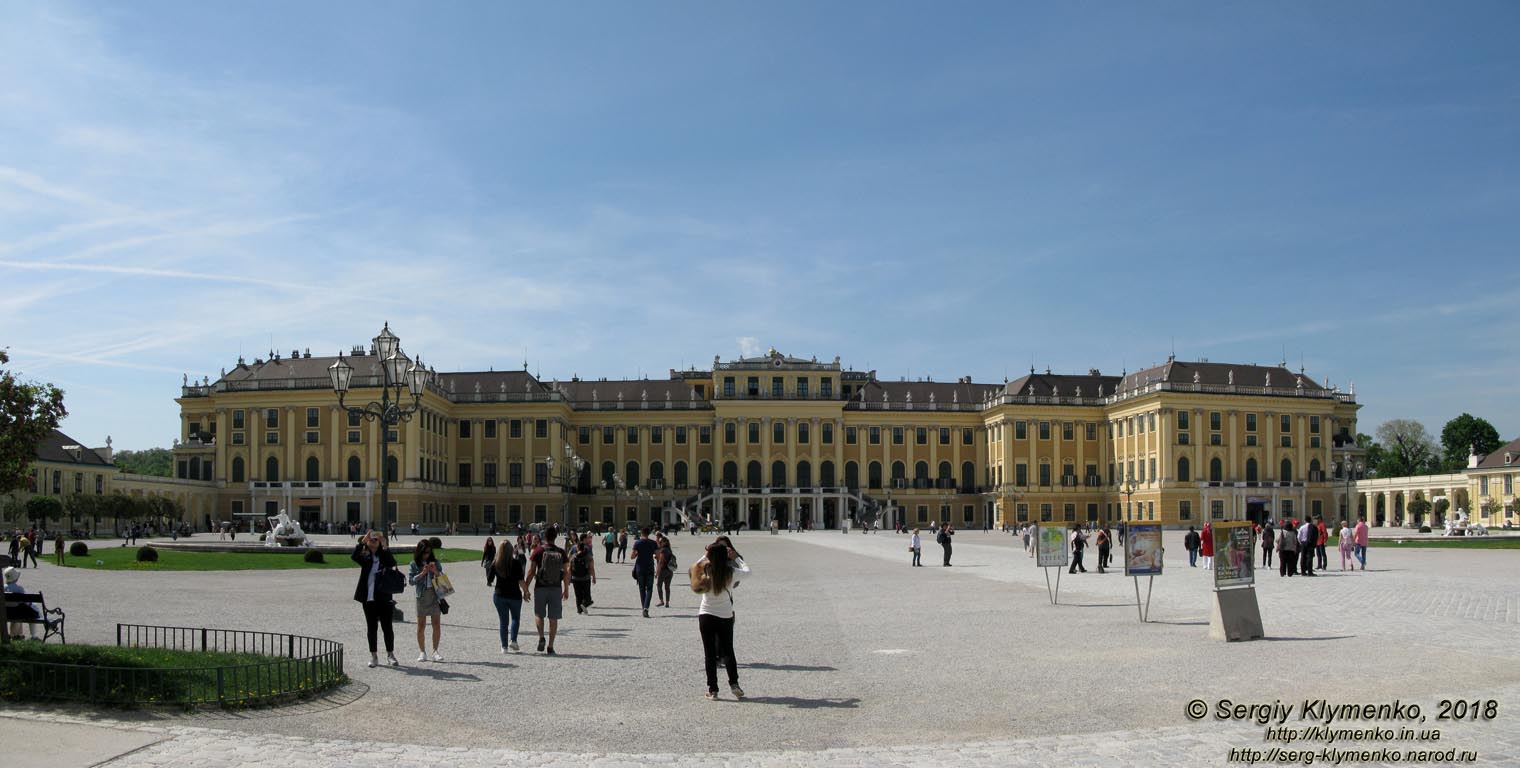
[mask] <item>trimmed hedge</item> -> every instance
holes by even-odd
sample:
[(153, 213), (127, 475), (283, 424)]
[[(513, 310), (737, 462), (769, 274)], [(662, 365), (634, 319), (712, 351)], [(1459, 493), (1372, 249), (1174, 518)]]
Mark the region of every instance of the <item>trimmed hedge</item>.
[(304, 561), (310, 563), (325, 563), (325, 558), (323, 552), (317, 549), (308, 549), (303, 556)]
[(82, 541), (75, 541), (70, 545), (69, 552), (72, 556), (79, 557), (83, 557), (88, 555), (89, 551), (88, 545)]
[(137, 550), (136, 559), (137, 562), (158, 562), (159, 558), (159, 554), (155, 547), (149, 546), (143, 546)]

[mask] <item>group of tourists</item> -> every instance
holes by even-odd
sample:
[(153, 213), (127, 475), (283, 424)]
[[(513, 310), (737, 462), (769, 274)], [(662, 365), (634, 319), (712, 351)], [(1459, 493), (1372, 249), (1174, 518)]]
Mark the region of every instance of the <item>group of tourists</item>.
[[(955, 533), (953, 525), (946, 523), (943, 527), (931, 528), (936, 543), (942, 547), (943, 558), (942, 567), (950, 567), (953, 550), (953, 543), (952, 538)], [(909, 542), (909, 550), (911, 554), (911, 567), (921, 567), (921, 529), (913, 528)]]
[[(593, 605), (592, 586), (597, 583), (595, 537), (591, 532), (570, 533), (561, 547), (558, 527), (551, 525), (539, 533), (523, 533), (514, 540), (487, 538), (480, 560), (497, 614), (501, 654), (518, 653), (521, 613), (525, 602), (532, 606), (539, 654), (558, 655), (555, 646), (564, 605), (574, 590), (577, 613), (589, 614)], [(414, 598), (419, 663), (443, 661), (441, 616), (449, 612), (448, 598), (457, 591), (438, 557), (439, 539), (421, 539), (413, 549), (404, 576), (386, 537), (380, 531), (368, 531), (350, 556), (361, 568), (353, 598), (363, 606), (371, 668), (380, 666), (379, 645), (383, 636), (387, 665), (400, 666), (395, 654), (393, 617), (396, 596), (410, 589)], [(742, 699), (733, 647), (734, 612), (733, 589), (750, 571), (725, 534), (705, 548), (705, 556), (689, 570), (693, 592), (701, 594), (697, 628), (703, 644), (708, 700), (718, 697), (717, 664), (723, 660), (732, 694)], [(642, 615), (649, 619), (652, 600), (656, 607), (672, 607), (672, 584), (678, 561), (667, 537), (644, 528), (631, 545), (633, 560), (632, 575), (637, 584)], [(609, 564), (614, 549), (628, 550), (627, 532), (602, 537)], [(427, 642), (431, 623), (431, 655)]]
[[(1270, 568), (1274, 551), (1277, 555), (1280, 578), (1297, 575), (1314, 576), (1316, 571), (1329, 571), (1327, 548), (1332, 529), (1321, 518), (1313, 520), (1285, 520), (1275, 527), (1269, 519), (1256, 530), (1263, 555), (1262, 567)], [(1340, 570), (1365, 570), (1369, 531), (1365, 516), (1359, 516), (1355, 526), (1343, 519), (1335, 532), (1340, 559)]]
[(51, 532), (33, 527), (25, 530), (15, 529), (10, 532), (8, 554), (12, 565), (19, 568), (26, 568), (28, 561), (34, 569), (38, 564), (38, 558), (43, 555), (43, 541), (52, 540), (55, 547), (55, 554), (58, 564), (63, 564), (64, 537), (62, 532)]

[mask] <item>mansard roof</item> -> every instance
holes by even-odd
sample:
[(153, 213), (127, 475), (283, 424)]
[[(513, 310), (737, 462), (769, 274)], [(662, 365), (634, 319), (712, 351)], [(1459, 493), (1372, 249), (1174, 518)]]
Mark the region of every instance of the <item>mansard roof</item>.
[(972, 383), (967, 380), (953, 382), (915, 381), (887, 381), (873, 380), (858, 389), (854, 399), (867, 403), (877, 403), (883, 401), (883, 394), (886, 401), (899, 404), (910, 402), (927, 406), (930, 402), (947, 407), (952, 404), (980, 404), (988, 394), (999, 389), (1000, 385), (980, 384)]
[[(1486, 455), (1475, 468), (1480, 470), (1493, 469), (1501, 469), (1507, 467), (1520, 467), (1520, 439), (1516, 439)], [(1510, 461), (1505, 461), (1507, 453)]]
[(1112, 396), (1120, 380), (1119, 376), (1105, 376), (1095, 369), (1084, 375), (1041, 373), (1032, 372), (1005, 385), (1001, 390), (1010, 396), (1063, 397), (1076, 397), (1091, 398)]
[(58, 430), (54, 428), (36, 447), (36, 461), (47, 462), (103, 466), (111, 466), (110, 462), (96, 452)]
[(710, 407), (710, 402), (697, 394), (693, 386), (678, 379), (649, 379), (615, 380), (601, 379), (594, 380), (557, 381), (556, 387), (576, 409), (604, 408), (613, 410), (620, 401), (625, 409), (638, 408), (645, 402), (652, 409), (664, 408), (668, 401), (672, 407), (687, 408)]
[(551, 388), (541, 382), (528, 372), (521, 370), (502, 371), (438, 373), (439, 386), (451, 393), (473, 393), (478, 391), (482, 393), (537, 394), (550, 392)]
[(1296, 390), (1301, 380), (1304, 391), (1323, 392), (1325, 388), (1306, 375), (1292, 372), (1284, 366), (1264, 366), (1227, 363), (1167, 361), (1167, 363), (1135, 372), (1124, 377), (1121, 388), (1126, 391), (1162, 382), (1173, 384), (1198, 384), (1208, 387), (1268, 387), (1275, 389)]

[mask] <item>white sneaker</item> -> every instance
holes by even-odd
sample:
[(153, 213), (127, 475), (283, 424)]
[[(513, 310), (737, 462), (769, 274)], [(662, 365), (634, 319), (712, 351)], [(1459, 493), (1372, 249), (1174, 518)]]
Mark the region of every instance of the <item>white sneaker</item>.
[(425, 651), (420, 653), (416, 660), (418, 662), (425, 662), (429, 659)]
[(374, 668), (378, 666), (378, 655), (372, 654), (370, 659), (367, 665), (370, 668)]
[(444, 659), (441, 653), (436, 650), (432, 656), (432, 660), (435, 662), (440, 662)]
[(520, 651), (519, 643), (513, 642), (509, 644), (510, 650), (515, 653)]
[(507, 646), (502, 646), (501, 648), (501, 652), (504, 656), (505, 655), (509, 653), (509, 650)]
[(399, 666), (399, 662), (393, 653), (387, 653), (387, 660), (390, 665), (394, 667)]

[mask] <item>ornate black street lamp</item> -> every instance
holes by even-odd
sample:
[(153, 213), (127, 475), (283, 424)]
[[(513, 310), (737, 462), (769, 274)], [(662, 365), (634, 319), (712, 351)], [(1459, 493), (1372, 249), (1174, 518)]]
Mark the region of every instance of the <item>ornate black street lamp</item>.
[[(387, 322), (380, 334), (374, 338), (374, 346), (381, 363), (380, 401), (360, 406), (347, 406), (345, 402), (354, 370), (341, 355), (329, 369), (332, 386), (338, 397), (339, 406), (349, 414), (362, 416), (366, 421), (381, 421), (381, 465), (379, 470), (381, 494), (382, 530), (388, 531), (390, 524), (396, 522), (391, 517), (388, 501), (390, 429), (411, 418), (418, 410), (427, 379), (426, 369), (408, 359), (400, 347), (400, 340), (390, 331)], [(405, 395), (409, 392), (412, 402), (409, 407), (404, 405)]]

